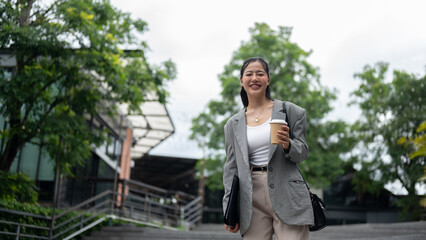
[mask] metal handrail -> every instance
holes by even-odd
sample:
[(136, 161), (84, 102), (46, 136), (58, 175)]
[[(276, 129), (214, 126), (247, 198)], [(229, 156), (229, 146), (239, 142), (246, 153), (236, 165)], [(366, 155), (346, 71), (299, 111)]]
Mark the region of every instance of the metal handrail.
[(191, 215), (195, 213), (198, 213), (200, 209), (201, 210), (202, 210), (202, 206), (201, 205), (197, 205), (187, 211), (186, 214), (187, 215)]
[[(99, 214), (97, 215), (93, 215), (85, 219), (78, 222), (66, 229), (61, 232), (60, 232), (53, 236), (53, 239), (57, 239), (56, 238), (77, 227), (81, 226), (86, 223), (95, 218), (99, 216)], [(108, 210), (109, 209), (104, 209), (104, 210), (99, 213), (107, 212)]]
[(13, 210), (2, 208), (0, 208), (0, 212), (4, 212), (13, 214), (17, 214), (25, 216), (34, 217), (42, 219), (48, 220), (52, 219), (50, 217), (41, 215), (35, 214), (19, 211)]
[(17, 239), (19, 239), (19, 237), (26, 237), (40, 239), (48, 239), (46, 240), (50, 239), (47, 237), (39, 236), (24, 234), (17, 234), (19, 235), (9, 233), (7, 232), (3, 232), (8, 235), (12, 235), (17, 236)]
[(138, 196), (130, 195), (131, 194), (127, 195), (127, 198), (138, 200), (145, 202), (147, 202), (153, 205), (160, 206), (161, 206), (168, 209), (175, 210), (179, 210), (178, 208), (173, 206), (169, 206), (164, 204), (159, 203), (155, 201), (153, 201), (149, 199), (142, 198)]
[(69, 208), (64, 212), (61, 213), (56, 216), (56, 218), (59, 218), (71, 212), (76, 210), (76, 209), (80, 208), (85, 205), (87, 205), (87, 204), (97, 200), (109, 194), (111, 194), (114, 192), (111, 190), (107, 190), (97, 195), (82, 202), (74, 206)]
[[(28, 237), (40, 239), (48, 239), (47, 237), (32, 235), (20, 233), (20, 229), (22, 225), (23, 226), (29, 228), (33, 228), (47, 231), (51, 228), (46, 227), (28, 224), (12, 222), (10, 221), (6, 221), (0, 220), (0, 223), (8, 224), (17, 226), (17, 231), (13, 233), (11, 232), (0, 231), (0, 235), (4, 234), (5, 235), (12, 235), (17, 237), (18, 240), (20, 236), (24, 237)], [(28, 216), (28, 214), (21, 214), (24, 216)], [(19, 212), (20, 211), (14, 211), (15, 214)]]
[[(166, 196), (162, 196), (157, 194), (154, 196), (163, 197), (170, 197), (176, 195), (182, 196), (189, 199), (193, 199), (195, 197), (192, 195), (188, 194), (181, 191), (173, 191), (167, 190), (154, 186), (141, 182), (140, 182), (133, 180), (125, 180), (126, 184), (129, 185), (133, 185), (150, 190), (149, 192), (153, 191), (156, 192), (164, 194)], [(132, 189), (132, 191), (138, 191), (138, 189)]]
[[(107, 219), (120, 219), (124, 221), (129, 221), (136, 222), (158, 227), (177, 229), (180, 226), (185, 226), (185, 229), (189, 229), (201, 219), (202, 208), (201, 207), (201, 197), (195, 198), (187, 204), (183, 205), (176, 204), (172, 206), (167, 204), (154, 201), (148, 197), (143, 197), (130, 193), (133, 189), (129, 189), (129, 194), (119, 193), (107, 190), (76, 205), (69, 208), (55, 216), (55, 214), (50, 217), (18, 211), (0, 208), (0, 212), (22, 216), (28, 216), (51, 222), (46, 222), (49, 227), (0, 220), (0, 223), (13, 225), (16, 226), (16, 232), (8, 232), (0, 231), (0, 235), (9, 235), (16, 236), (16, 240), (20, 237), (25, 237), (43, 239), (69, 239), (99, 224)], [(37, 236), (20, 232), (22, 227), (33, 229), (38, 229), (42, 231), (51, 232), (53, 236), (48, 237), (44, 236)], [(161, 194), (170, 193), (165, 190), (142, 183), (131, 181), (132, 184), (145, 188), (148, 190), (145, 194), (149, 191), (158, 192)], [(78, 214), (60, 222), (61, 218), (67, 217), (68, 213), (78, 211)], [(161, 222), (161, 224), (151, 224), (150, 221)], [(126, 182), (122, 180), (124, 187), (127, 187)], [(103, 198), (107, 198), (97, 203), (95, 202)], [(122, 217), (130, 212), (130, 216)], [(72, 224), (64, 229), (63, 229), (68, 224)], [(89, 212), (92, 215), (86, 216)], [(141, 217), (146, 220), (141, 221)], [(160, 198), (168, 198), (162, 196)], [(120, 197), (120, 202), (117, 197)]]
[[(143, 205), (132, 203), (124, 203), (123, 205), (127, 207), (128, 207), (132, 208), (132, 206), (134, 210), (137, 209), (145, 209)], [(161, 205), (157, 205), (156, 208), (151, 208), (151, 210), (149, 211), (151, 214), (155, 213), (153, 214), (162, 215), (160, 214), (164, 212), (159, 211), (157, 211), (155, 210), (162, 207)]]
[(199, 203), (202, 199), (201, 196), (199, 196), (193, 200), (185, 206), (185, 209), (188, 209), (194, 205)]
[(165, 225), (168, 223), (177, 227), (181, 224), (179, 224), (180, 214), (179, 207), (171, 206), (164, 204), (159, 203), (151, 200), (135, 196), (131, 196), (127, 195), (126, 202), (122, 203), (123, 209), (128, 209), (131, 211), (127, 212), (121, 211), (119, 212), (120, 216), (127, 213), (131, 215), (136, 215), (135, 212), (144, 213), (143, 216), (139, 215), (135, 218), (144, 219), (147, 221), (152, 220), (160, 221)]
[(108, 218), (106, 217), (101, 217), (103, 218), (99, 219), (92, 223), (87, 226), (80, 229), (68, 236), (64, 238), (63, 239), (63, 240), (67, 240), (71, 239), (76, 236), (82, 233), (95, 226), (99, 224)]
[(181, 220), (183, 223), (183, 227), (188, 230), (192, 228), (193, 225), (200, 221), (201, 221), (202, 211), (203, 211), (201, 203), (202, 199), (200, 196), (194, 199), (183, 207), (181, 209)]
[(167, 194), (168, 192), (167, 190), (154, 186), (144, 183), (133, 180), (125, 180), (126, 184), (131, 184), (144, 188), (154, 191), (161, 192), (159, 193)]
[[(61, 236), (70, 231), (78, 227), (82, 227), (85, 223), (95, 218), (100, 216), (103, 213), (107, 214), (108, 212), (109, 214), (110, 209), (109, 205), (105, 204), (105, 202), (110, 203), (112, 199), (108, 199), (106, 200), (96, 204), (92, 207), (88, 209), (86, 209), (79, 214), (78, 217), (80, 217), (80, 221), (67, 228), (56, 234), (52, 237), (52, 239), (56, 239), (57, 237)], [(71, 212), (71, 208), (74, 211), (92, 203), (100, 199), (109, 195), (114, 196), (114, 192), (110, 190), (107, 190), (103, 192), (91, 198), (90, 198), (75, 206), (70, 208), (61, 215), (56, 216), (54, 220), (56, 220), (55, 221), (61, 217), (67, 216), (66, 215), (66, 214)], [(105, 208), (97, 212), (93, 211), (93, 209), (97, 209), (101, 206), (106, 206)], [(93, 215), (89, 217), (85, 218), (83, 218), (83, 216), (88, 213), (92, 213)], [(53, 230), (56, 230), (60, 228), (58, 228), (53, 228)]]
[(9, 221), (0, 220), (0, 223), (10, 224), (15, 225), (19, 225), (21, 226), (34, 228), (44, 230), (48, 230), (51, 228), (40, 226), (32, 225), (21, 223), (17, 223)]
[[(69, 223), (78, 218), (79, 218), (85, 214), (85, 212), (81, 212), (81, 213), (73, 217), (68, 219), (69, 220), (64, 221), (57, 225), (56, 224), (53, 230), (55, 230)], [(110, 203), (111, 200), (106, 200), (102, 202), (87, 210), (89, 212), (94, 212), (92, 211), (98, 208), (101, 207), (107, 203)]]

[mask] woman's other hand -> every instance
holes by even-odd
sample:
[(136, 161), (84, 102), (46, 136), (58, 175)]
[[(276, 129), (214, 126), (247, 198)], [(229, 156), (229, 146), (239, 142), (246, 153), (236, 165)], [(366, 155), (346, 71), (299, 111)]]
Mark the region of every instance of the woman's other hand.
[(233, 233), (237, 233), (239, 231), (239, 227), (238, 222), (235, 227), (236, 228), (231, 228), (231, 227), (225, 224), (224, 225), (225, 229)]

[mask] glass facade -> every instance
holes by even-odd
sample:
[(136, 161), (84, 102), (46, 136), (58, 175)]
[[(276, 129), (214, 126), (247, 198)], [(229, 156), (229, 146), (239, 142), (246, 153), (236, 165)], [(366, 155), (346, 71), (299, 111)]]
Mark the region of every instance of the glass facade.
[[(108, 189), (112, 190), (114, 183), (114, 170), (93, 152), (91, 158), (84, 162), (83, 165), (75, 166), (73, 170), (74, 177), (69, 177), (61, 179), (61, 190), (59, 203), (62, 205), (74, 205)], [(51, 202), (53, 198), (55, 174), (54, 163), (44, 147), (37, 144), (38, 140), (34, 140), (33, 143), (26, 143), (22, 149), (18, 152), (14, 161), (10, 169), (11, 172), (21, 172), (27, 174), (30, 178), (34, 180), (39, 190), (39, 200), (42, 202)], [(111, 134), (108, 141), (99, 149), (114, 161), (120, 160), (122, 144), (118, 136)], [(0, 130), (7, 128), (7, 123), (4, 118), (0, 115)], [(5, 145), (3, 140), (0, 148), (3, 152)]]
[[(17, 171), (22, 172), (30, 176), (31, 179), (35, 179), (37, 181), (36, 177), (37, 173), (37, 169), (40, 169), (40, 159), (39, 157), (40, 147), (34, 144), (29, 143), (25, 144), (25, 145), (20, 153), (20, 165), (18, 170), (17, 168)], [(52, 179), (49, 180), (53, 180), (53, 177)]]
[(114, 170), (110, 167), (95, 154), (93, 154), (92, 158), (88, 160), (81, 166), (75, 166), (73, 170), (75, 177), (69, 177), (64, 179), (65, 194), (66, 194), (65, 198), (61, 200), (61, 205), (66, 205), (70, 206), (75, 205), (106, 190), (112, 190), (114, 183)]
[(111, 160), (116, 161), (120, 161), (120, 159), (122, 148), (122, 144), (118, 136), (114, 136), (110, 134), (109, 136), (108, 134), (108, 141), (106, 142), (98, 148), (100, 150), (106, 154)]
[[(12, 165), (10, 169), (11, 172), (21, 172), (26, 174), (37, 183), (39, 181), (54, 181), (53, 161), (51, 161), (50, 157), (45, 150), (45, 149), (33, 143), (26, 143), (22, 149), (18, 152)], [(1, 127), (5, 126), (4, 125), (4, 120), (5, 119), (1, 118)], [(4, 150), (4, 145), (2, 150)]]

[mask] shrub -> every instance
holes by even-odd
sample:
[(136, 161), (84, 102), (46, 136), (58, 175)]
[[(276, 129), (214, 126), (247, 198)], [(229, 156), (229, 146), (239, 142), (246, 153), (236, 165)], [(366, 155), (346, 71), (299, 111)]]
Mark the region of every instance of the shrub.
[[(12, 201), (0, 200), (0, 208), (7, 208), (5, 209), (20, 211), (32, 214), (46, 217), (51, 218), (53, 209), (52, 208), (40, 206), (32, 204), (24, 203), (20, 203), (16, 201)], [(50, 219), (44, 219), (33, 216), (26, 216), (8, 213), (0, 211), (0, 220), (8, 221), (13, 222), (17, 222), (23, 224), (33, 225), (45, 227), (50, 227), (51, 222)], [(21, 234), (35, 235), (40, 236), (48, 236), (49, 232), (48, 230), (43, 230), (27, 227), (22, 227), (20, 231)], [(78, 211), (73, 211), (60, 218), (55, 220), (55, 226), (56, 226), (69, 219), (82, 213)], [(0, 224), (0, 231), (9, 232), (16, 232), (16, 225), (8, 224)], [(81, 219), (76, 217), (76, 219), (55, 230), (54, 234), (58, 233), (77, 223)], [(0, 235), (0, 239), (15, 239), (15, 236)], [(84, 226), (98, 219), (104, 215), (93, 214), (97, 216), (87, 223)], [(100, 226), (108, 224), (108, 221), (104, 221), (103, 223), (91, 230), (99, 229)], [(94, 215), (91, 213), (85, 213), (82, 218), (87, 218)], [(66, 210), (60, 209), (56, 209), (55, 216)], [(71, 231), (60, 237), (62, 237), (71, 234)], [(26, 237), (21, 239), (27, 239)]]
[(29, 178), (29, 176), (23, 173), (13, 173), (2, 171), (0, 171), (0, 182), (3, 184), (0, 184), (0, 199), (11, 201), (16, 201), (20, 202), (36, 204), (38, 200), (38, 189), (35, 184), (34, 181)]

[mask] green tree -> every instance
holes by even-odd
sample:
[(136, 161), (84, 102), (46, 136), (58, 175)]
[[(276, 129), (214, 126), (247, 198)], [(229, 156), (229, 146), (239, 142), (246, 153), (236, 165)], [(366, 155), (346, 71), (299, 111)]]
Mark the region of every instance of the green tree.
[(417, 127), (426, 119), (425, 94), (426, 75), (421, 77), (401, 71), (394, 70), (392, 81), (386, 81), (386, 75), (389, 65), (381, 62), (372, 67), (368, 65), (364, 67), (363, 72), (354, 75), (361, 82), (359, 88), (352, 93), (355, 97), (353, 104), (358, 104), (362, 111), (361, 118), (354, 125), (354, 131), (361, 141), (359, 148), (362, 153), (358, 158), (369, 162), (367, 169), (375, 174), (374, 179), (383, 183), (399, 182), (408, 193), (407, 197), (400, 200), (399, 204), (403, 207), (402, 216), (413, 220), (421, 218), (419, 198), (416, 194), (416, 184), (426, 182), (420, 179), (424, 173), (424, 155), (418, 154), (409, 155), (415, 150), (411, 144), (401, 144), (401, 139), (414, 139)]
[[(407, 145), (411, 145), (413, 148), (413, 152), (411, 152), (409, 156), (411, 160), (412, 159), (418, 157), (426, 157), (426, 121), (424, 121), (417, 129), (415, 138), (406, 139), (405, 137), (401, 137), (398, 141), (398, 144), (407, 146)], [(419, 179), (418, 181), (421, 182), (425, 183), (426, 181), (426, 166), (423, 166), (423, 174)], [(424, 195), (420, 202), (421, 207), (426, 207), (426, 198)]]
[(292, 29), (288, 27), (280, 27), (276, 30), (271, 29), (266, 23), (256, 23), (254, 27), (249, 30), (251, 35), (249, 40), (242, 43), (239, 49), (233, 53), (230, 63), (225, 66), (223, 72), (218, 76), (222, 86), (222, 91), (219, 100), (211, 100), (208, 104), (207, 109), (192, 120), (192, 131), (191, 138), (196, 140), (200, 145), (200, 147), (209, 149), (209, 156), (206, 160), (207, 178), (207, 186), (212, 189), (223, 189), (222, 182), (223, 165), (225, 160), (224, 145), (224, 125), (228, 119), (242, 108), (239, 93), (241, 88), (239, 80), (239, 70), (244, 60), (250, 57), (258, 56), (263, 58), (270, 64), (271, 84), (271, 94), (273, 98), (291, 101), (306, 109), (308, 130), (307, 135), (307, 141), (310, 148), (310, 154), (309, 159), (300, 165), (301, 170), (311, 185), (318, 187), (325, 187), (333, 180), (335, 176), (342, 173), (342, 154), (350, 151), (354, 143), (350, 136), (349, 127), (344, 121), (326, 121), (325, 116), (332, 110), (331, 101), (336, 99), (335, 91), (321, 85), (318, 69), (310, 64), (307, 60), (311, 53), (302, 49), (290, 39)]
[[(123, 103), (129, 104), (129, 109), (138, 111), (140, 104), (155, 94), (160, 102), (165, 102), (167, 94), (165, 87), (166, 82), (175, 76), (175, 67), (171, 60), (157, 66), (149, 64), (143, 53), (147, 50), (146, 43), (138, 40), (137, 35), (143, 33), (147, 28), (146, 22), (132, 19), (129, 13), (125, 13), (113, 7), (108, 0), (58, 0), (54, 1), (12, 0), (0, 2), (0, 47), (3, 51), (3, 59), (8, 58), (16, 63), (13, 68), (0, 70), (0, 114), (6, 119), (7, 128), (0, 135), (5, 144), (0, 156), (0, 170), (9, 170), (18, 151), (28, 142), (43, 142), (48, 148), (50, 154), (54, 157), (62, 138), (61, 157), (64, 169), (68, 171), (70, 166), (87, 158), (91, 153), (91, 144), (100, 144), (106, 140), (106, 132), (89, 128), (87, 121), (89, 117), (101, 113), (108, 116), (117, 115), (117, 105)], [(134, 49), (130, 51), (122, 51), (123, 47)]]

